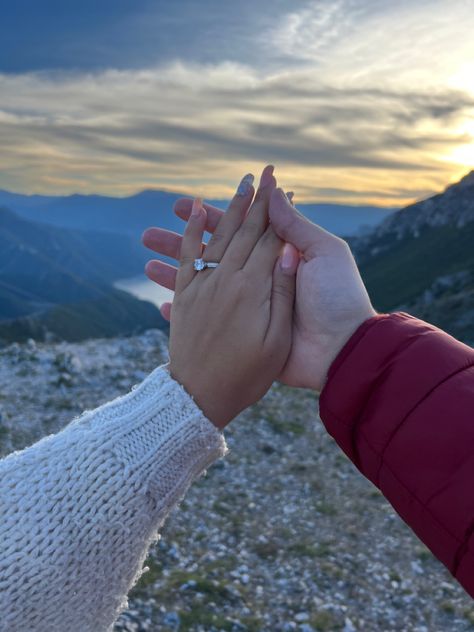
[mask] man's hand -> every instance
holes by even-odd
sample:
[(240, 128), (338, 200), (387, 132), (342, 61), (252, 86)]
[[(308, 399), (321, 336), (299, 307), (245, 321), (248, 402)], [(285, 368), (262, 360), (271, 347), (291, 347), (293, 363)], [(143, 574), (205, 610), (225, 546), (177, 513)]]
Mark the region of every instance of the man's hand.
[(320, 391), (324, 385), (329, 367), (341, 349), (361, 323), (376, 314), (373, 308), (351, 252), (346, 242), (309, 221), (294, 208), (281, 189), (276, 189), (272, 194), (269, 211), (271, 224), (279, 237), (295, 246), (302, 253), (297, 273), (296, 298), (293, 322), (292, 347), (288, 360), (279, 379), (288, 385), (311, 388)]

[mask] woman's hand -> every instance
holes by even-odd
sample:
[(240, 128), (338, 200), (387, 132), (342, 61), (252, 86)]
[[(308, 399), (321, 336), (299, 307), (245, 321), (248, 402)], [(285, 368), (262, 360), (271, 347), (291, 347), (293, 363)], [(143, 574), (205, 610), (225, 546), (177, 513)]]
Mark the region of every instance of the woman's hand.
[[(241, 411), (261, 398), (284, 368), (291, 346), (291, 331), (296, 271), (300, 256), (292, 246), (286, 245), (283, 252), (283, 244), (268, 223), (268, 207), (271, 194), (276, 185), (271, 166), (263, 171), (260, 187), (247, 214), (254, 192), (248, 178), (232, 201), (228, 210), (221, 218), (208, 245), (203, 249), (202, 238), (207, 219), (206, 211), (199, 200), (195, 199), (180, 248), (180, 266), (175, 279), (175, 296), (171, 310), (170, 349), (170, 373), (191, 394), (206, 416), (221, 429)], [(220, 262), (218, 268), (195, 271), (192, 263), (202, 255), (203, 260)], [(163, 262), (150, 262), (148, 268), (165, 270)]]

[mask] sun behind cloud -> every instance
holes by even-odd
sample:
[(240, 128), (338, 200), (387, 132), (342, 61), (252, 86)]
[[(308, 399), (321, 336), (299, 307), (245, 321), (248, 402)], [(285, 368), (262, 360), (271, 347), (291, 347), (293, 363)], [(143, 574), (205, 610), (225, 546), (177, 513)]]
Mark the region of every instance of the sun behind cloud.
[[(474, 166), (474, 56), (472, 3), (453, 0), (447, 12), (445, 2), (427, 0), (418, 4), (347, 0), (327, 2), (305, 2), (298, 8), (283, 2), (271, 20), (255, 11), (254, 32), (236, 29), (236, 24), (222, 23), (222, 37), (228, 36), (227, 59), (215, 53), (213, 59), (203, 60), (186, 50), (180, 59), (156, 59), (144, 58), (142, 67), (126, 67), (29, 70), (0, 74), (0, 187), (21, 192), (61, 193), (86, 192), (125, 195), (149, 187), (213, 197), (229, 197), (241, 175), (268, 162), (276, 164), (283, 185), (296, 190), (298, 201), (328, 201), (399, 206), (439, 189)], [(250, 42), (255, 54), (251, 64), (245, 51)], [(144, 19), (135, 18), (135, 28), (144, 28)], [(175, 29), (181, 23), (173, 13)], [(234, 42), (234, 57), (228, 52)], [(187, 15), (180, 16), (186, 27)]]

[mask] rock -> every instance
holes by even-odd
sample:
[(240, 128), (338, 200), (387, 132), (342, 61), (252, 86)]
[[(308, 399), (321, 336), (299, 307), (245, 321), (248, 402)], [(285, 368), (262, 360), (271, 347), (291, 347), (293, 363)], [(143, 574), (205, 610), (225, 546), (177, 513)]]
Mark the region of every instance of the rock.
[(424, 570), (421, 565), (420, 562), (416, 561), (412, 561), (410, 565), (411, 565), (412, 571), (417, 574), (420, 575), (424, 574)]
[(294, 616), (295, 621), (300, 622), (298, 623), (304, 622), (309, 620), (309, 614), (306, 612), (299, 612)]
[(179, 614), (176, 612), (169, 612), (164, 616), (163, 621), (163, 625), (164, 625), (173, 630), (179, 630), (179, 629), (181, 622)]
[(343, 632), (357, 632), (356, 628), (355, 627), (350, 619), (346, 617), (344, 623), (344, 625)]

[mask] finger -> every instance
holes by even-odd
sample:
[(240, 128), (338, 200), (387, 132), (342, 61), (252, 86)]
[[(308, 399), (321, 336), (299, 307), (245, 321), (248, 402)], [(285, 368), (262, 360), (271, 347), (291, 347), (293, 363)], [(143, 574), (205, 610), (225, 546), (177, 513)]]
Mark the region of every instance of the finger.
[(276, 234), (270, 223), (252, 251), (245, 264), (244, 268), (251, 276), (260, 274), (266, 274), (270, 277), (276, 261), (283, 248), (284, 243)]
[(242, 268), (257, 242), (265, 231), (268, 223), (268, 210), (271, 194), (276, 186), (276, 181), (273, 175), (274, 167), (268, 164), (263, 171), (261, 176), (259, 188), (254, 201), (244, 221), (236, 232), (225, 253), (222, 261), (223, 265), (233, 269), (238, 269)]
[[(224, 214), (224, 211), (207, 203), (203, 204), (207, 214), (207, 220), (205, 230), (211, 233), (215, 230), (221, 218)], [(177, 216), (186, 221), (188, 220), (192, 209), (193, 199), (187, 198), (180, 198), (175, 203), (173, 207), (174, 212)]]
[(160, 312), (164, 319), (168, 321), (172, 320), (171, 319), (171, 311), (172, 303), (168, 302), (164, 302), (160, 307)]
[(234, 196), (231, 201), (227, 210), (221, 217), (204, 252), (203, 257), (206, 261), (215, 261), (220, 262), (228, 246), (236, 232), (240, 227), (246, 215), (252, 201), (254, 194), (253, 182), (255, 177), (251, 174), (247, 174), (241, 181)]
[[(142, 243), (148, 248), (160, 254), (179, 260), (183, 235), (161, 228), (152, 227), (145, 230), (142, 236)], [(204, 249), (205, 243), (202, 244), (202, 249)]]
[(286, 191), (286, 196), (289, 201), (291, 205), (294, 205), (294, 201), (293, 203), (294, 197), (294, 192), (290, 191), (288, 191), (287, 193)]
[(154, 282), (166, 288), (174, 291), (175, 290), (177, 274), (178, 272), (177, 268), (159, 260), (150, 260), (145, 267), (145, 274)]
[(311, 222), (300, 213), (291, 205), (282, 189), (275, 189), (272, 193), (270, 202), (269, 213), (271, 222), (275, 231), (281, 239), (292, 244), (305, 255), (310, 257), (314, 256), (317, 249), (333, 237), (332, 235), (317, 225)]
[(194, 267), (194, 259), (201, 257), (201, 248), (202, 238), (206, 221), (206, 212), (202, 205), (202, 201), (197, 197), (193, 204), (192, 212), (186, 226), (181, 247), (180, 264), (176, 280), (175, 292), (178, 294), (184, 290), (193, 279), (196, 274)]
[(290, 244), (285, 244), (282, 254), (278, 259), (274, 266), (271, 299), (271, 306), (270, 323), (265, 338), (265, 342), (272, 346), (276, 345), (280, 345), (286, 340), (288, 343), (288, 352), (291, 344), (290, 334), (295, 296), (296, 280), (296, 274), (298, 266), (300, 260), (298, 251)]

